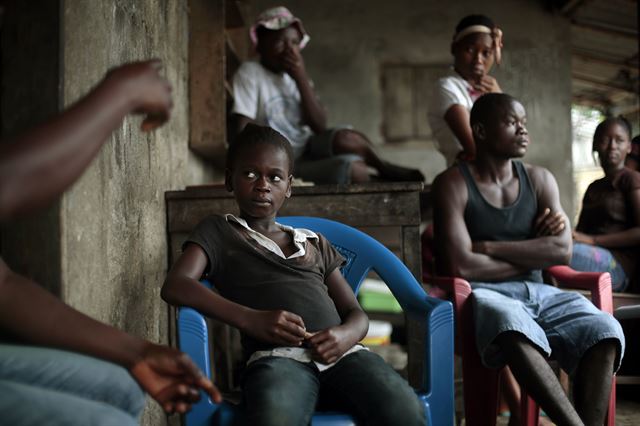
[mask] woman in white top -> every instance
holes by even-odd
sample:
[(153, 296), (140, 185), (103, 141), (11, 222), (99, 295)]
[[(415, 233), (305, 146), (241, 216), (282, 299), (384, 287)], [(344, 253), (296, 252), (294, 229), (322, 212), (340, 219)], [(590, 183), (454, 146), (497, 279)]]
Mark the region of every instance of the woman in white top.
[(497, 80), (488, 74), (494, 62), (501, 63), (502, 32), (491, 19), (483, 15), (470, 15), (463, 18), (457, 25), (451, 46), (451, 52), (454, 57), (453, 69), (449, 75), (438, 80), (430, 99), (428, 119), (437, 143), (438, 150), (444, 155), (448, 166), (452, 165), (457, 158), (464, 160), (472, 159), (475, 155), (475, 147), (469, 122), (469, 112), (475, 100), (485, 93), (501, 93)]

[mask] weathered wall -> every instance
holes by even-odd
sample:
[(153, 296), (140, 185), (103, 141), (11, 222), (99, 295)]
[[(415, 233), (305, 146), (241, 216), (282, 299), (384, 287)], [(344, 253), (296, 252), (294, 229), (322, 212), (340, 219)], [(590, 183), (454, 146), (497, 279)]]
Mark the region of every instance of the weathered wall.
[[(329, 112), (330, 124), (349, 122), (370, 136), (384, 156), (402, 163), (421, 167), (429, 180), (444, 168), (444, 161), (430, 143), (384, 144), (381, 132), (382, 117), (381, 64), (387, 62), (408, 62), (422, 64), (451, 64), (452, 60), (449, 49), (454, 28), (461, 17), (471, 13), (483, 13), (491, 17), (504, 30), (504, 59), (502, 67), (493, 71), (503, 90), (522, 100), (528, 113), (529, 129), (533, 143), (525, 160), (548, 167), (558, 179), (564, 208), (571, 213), (573, 187), (571, 173), (570, 79), (569, 23), (544, 9), (541, 1), (521, 0), (485, 0), (482, 4), (469, 0), (444, 3), (433, 0), (370, 0), (365, 2), (353, 0), (326, 0), (320, 3), (301, 0), (279, 1), (302, 19), (312, 39), (304, 51), (305, 62), (319, 94)], [(272, 1), (256, 0), (252, 2), (255, 14), (274, 5)]]
[[(73, 188), (65, 194), (61, 202), (62, 298), (71, 305), (95, 318), (156, 342), (167, 342), (167, 307), (160, 299), (159, 290), (167, 270), (164, 191), (210, 180), (211, 170), (188, 151), (188, 98), (187, 71), (188, 11), (185, 2), (178, 0), (121, 0), (109, 1), (63, 0), (61, 14), (61, 85), (63, 106), (71, 104), (101, 79), (107, 69), (121, 63), (155, 57), (164, 61), (164, 73), (173, 86), (174, 106), (170, 122), (157, 131), (147, 134), (139, 130), (141, 117), (129, 116), (113, 134), (91, 166)], [(144, 424), (159, 425), (164, 423), (164, 417), (155, 403), (149, 405), (144, 418)]]

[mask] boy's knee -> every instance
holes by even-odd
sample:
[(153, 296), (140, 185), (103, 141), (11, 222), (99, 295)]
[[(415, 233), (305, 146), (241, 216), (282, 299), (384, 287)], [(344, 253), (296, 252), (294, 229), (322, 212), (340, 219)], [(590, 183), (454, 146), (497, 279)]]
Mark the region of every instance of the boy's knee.
[(507, 331), (500, 334), (496, 337), (495, 342), (502, 352), (506, 354), (508, 358), (512, 359), (515, 357), (520, 358), (524, 356), (524, 354), (533, 351), (540, 352), (525, 335), (517, 331)]
[(244, 411), (247, 419), (246, 424), (257, 425), (296, 425), (309, 424), (315, 408), (318, 394), (318, 383), (315, 374), (311, 373), (309, 368), (294, 360), (283, 358), (265, 358), (253, 362), (245, 372), (243, 383), (243, 397)]
[(587, 351), (583, 357), (583, 359), (591, 358), (595, 360), (598, 364), (605, 365), (612, 365), (618, 356), (619, 348), (619, 344), (617, 340), (613, 339), (606, 339), (599, 342), (594, 345), (589, 349)]
[(408, 425), (422, 426), (426, 425), (426, 418), (424, 409), (424, 405), (412, 390), (410, 395), (397, 395), (393, 398), (388, 399), (385, 403), (380, 404), (373, 417), (368, 424), (377, 425), (389, 425), (393, 424), (410, 426)]
[(368, 141), (364, 137), (363, 135), (358, 132), (348, 129), (343, 129), (336, 131), (334, 136), (333, 145), (335, 151), (339, 152), (347, 150), (351, 150), (365, 147), (368, 145)]
[(511, 347), (522, 347), (529, 344), (528, 339), (521, 333), (517, 331), (510, 330), (500, 333), (496, 338), (496, 343), (503, 349)]
[(279, 392), (265, 391), (259, 402), (254, 400), (254, 403), (247, 407), (246, 413), (247, 417), (247, 424), (269, 426), (267, 425), (280, 426), (293, 426), (309, 424), (314, 410), (315, 403), (310, 406), (299, 400), (293, 396), (285, 397)]
[(371, 176), (368, 167), (364, 161), (353, 161), (350, 165), (350, 177), (351, 183), (363, 183), (371, 181)]

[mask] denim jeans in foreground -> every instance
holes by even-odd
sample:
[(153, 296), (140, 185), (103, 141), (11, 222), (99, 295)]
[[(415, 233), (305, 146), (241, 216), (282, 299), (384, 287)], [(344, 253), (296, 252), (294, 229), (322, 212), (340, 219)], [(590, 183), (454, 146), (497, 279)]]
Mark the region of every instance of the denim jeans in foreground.
[(145, 396), (138, 384), (123, 367), (104, 361), (76, 353), (47, 348), (0, 344), (0, 423), (15, 426), (73, 426), (77, 425), (106, 426), (121, 426), (138, 425), (138, 418), (144, 406)]

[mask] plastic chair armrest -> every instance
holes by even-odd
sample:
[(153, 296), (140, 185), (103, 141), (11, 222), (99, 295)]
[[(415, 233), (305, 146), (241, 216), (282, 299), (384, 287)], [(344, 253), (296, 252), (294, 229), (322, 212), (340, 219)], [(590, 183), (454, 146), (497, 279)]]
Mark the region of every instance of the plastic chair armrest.
[(434, 424), (453, 424), (454, 403), (453, 374), (453, 308), (451, 302), (431, 297), (425, 294), (421, 300), (403, 308), (407, 318), (418, 323), (424, 332), (420, 337), (424, 350), (423, 376), (421, 382), (420, 392), (428, 394), (430, 398), (429, 403)]
[(435, 287), (444, 290), (449, 298), (453, 301), (457, 313), (472, 292), (470, 284), (464, 279), (456, 277), (433, 277), (427, 282)]
[(557, 282), (561, 287), (565, 287), (586, 290), (591, 292), (591, 299), (595, 306), (604, 311), (609, 313), (613, 313), (613, 304), (611, 282), (611, 278), (608, 272), (601, 273), (597, 272), (582, 272), (576, 271), (565, 265), (557, 265), (546, 269)]
[[(209, 339), (207, 323), (203, 315), (191, 308), (185, 307), (180, 307), (177, 311), (178, 319), (177, 332), (179, 349), (189, 355), (194, 362), (204, 373), (207, 377), (211, 377), (210, 359), (209, 352)], [(199, 426), (210, 425), (214, 414), (219, 409), (220, 405), (213, 402), (205, 393), (201, 391), (201, 399), (198, 403), (193, 405), (191, 411), (185, 415), (185, 422), (186, 426)], [(207, 282), (201, 282), (206, 286), (211, 288), (211, 284)]]

